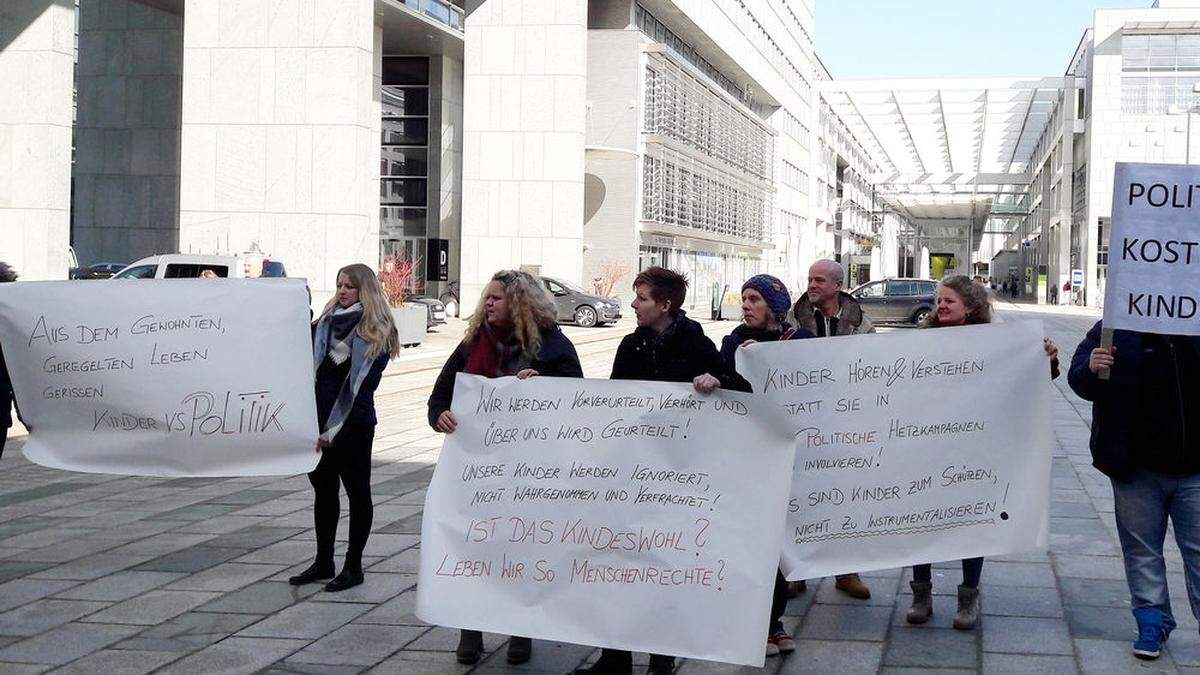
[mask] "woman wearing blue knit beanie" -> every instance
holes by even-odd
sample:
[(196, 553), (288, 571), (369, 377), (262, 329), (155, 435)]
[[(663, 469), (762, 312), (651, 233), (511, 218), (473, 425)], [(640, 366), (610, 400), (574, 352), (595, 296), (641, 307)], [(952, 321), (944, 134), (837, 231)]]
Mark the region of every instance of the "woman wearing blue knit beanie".
[[(729, 373), (735, 373), (735, 353), (738, 348), (749, 343), (810, 338), (815, 336), (808, 329), (791, 327), (786, 319), (792, 305), (790, 293), (780, 279), (768, 274), (758, 274), (749, 279), (742, 285), (742, 323), (722, 340), (721, 354)], [(788, 599), (788, 583), (777, 569), (766, 649), (766, 656), (795, 651), (795, 642), (784, 629), (781, 619)], [(708, 385), (709, 392), (719, 384), (714, 376), (703, 375), (695, 379), (697, 388)], [(752, 391), (751, 385), (739, 375), (729, 388), (747, 392)]]

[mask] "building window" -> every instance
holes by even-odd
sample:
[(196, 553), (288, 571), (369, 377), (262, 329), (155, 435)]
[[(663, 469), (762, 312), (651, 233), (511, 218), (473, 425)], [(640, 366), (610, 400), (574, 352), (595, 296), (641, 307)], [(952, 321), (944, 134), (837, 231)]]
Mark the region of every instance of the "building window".
[(1122, 69), (1126, 71), (1159, 71), (1200, 70), (1200, 34), (1124, 34), (1121, 39)]
[(1188, 110), (1200, 104), (1200, 95), (1194, 91), (1196, 85), (1200, 80), (1200, 74), (1188, 76), (1165, 76), (1159, 75), (1137, 76), (1122, 76), (1121, 113), (1130, 114), (1166, 114), (1173, 108)]
[(402, 256), (413, 260), (422, 259), (417, 272), (419, 280), (425, 277), (424, 257), (428, 227), (429, 122), (429, 62), (427, 57), (384, 57), (382, 67), (383, 84), (381, 94), (380, 233), (382, 256)]

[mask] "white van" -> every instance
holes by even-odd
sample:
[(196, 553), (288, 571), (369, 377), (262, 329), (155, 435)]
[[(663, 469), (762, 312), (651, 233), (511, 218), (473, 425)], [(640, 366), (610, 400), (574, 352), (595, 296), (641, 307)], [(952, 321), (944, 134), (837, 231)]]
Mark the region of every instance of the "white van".
[(249, 276), (283, 277), (287, 276), (282, 263), (265, 258), (260, 255), (253, 258), (245, 258), (238, 256), (188, 254), (165, 254), (147, 257), (130, 264), (113, 276), (112, 279), (144, 279), (199, 278), (210, 272), (218, 278), (243, 278)]

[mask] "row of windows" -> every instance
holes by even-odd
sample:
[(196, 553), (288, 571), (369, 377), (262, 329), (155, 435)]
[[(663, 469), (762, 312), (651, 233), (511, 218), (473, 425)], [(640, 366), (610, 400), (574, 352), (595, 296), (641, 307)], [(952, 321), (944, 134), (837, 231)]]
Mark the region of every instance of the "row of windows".
[(646, 69), (645, 131), (675, 139), (711, 157), (731, 165), (747, 173), (769, 181), (772, 175), (773, 137), (765, 127), (673, 64), (664, 61)]
[(793, 26), (800, 31), (804, 38), (804, 43), (808, 45), (812, 45), (813, 41), (804, 24), (793, 9), (789, 0), (780, 0), (780, 3), (783, 7), (791, 20)]
[(639, 3), (636, 7), (635, 22), (638, 28), (649, 37), (668, 46), (674, 52), (701, 71), (722, 88), (739, 100), (747, 100), (747, 92), (700, 55), (695, 50), (691, 45), (683, 40), (655, 17)]
[(1200, 103), (1200, 94), (1193, 91), (1200, 80), (1200, 76), (1172, 77), (1144, 77), (1122, 76), (1121, 104), (1122, 112), (1126, 114), (1166, 114), (1173, 108), (1188, 110)]
[(664, 151), (658, 156), (644, 155), (643, 194), (643, 220), (757, 241), (766, 241), (770, 235), (771, 202), (766, 190), (716, 172), (675, 153)]
[(1127, 34), (1122, 36), (1121, 48), (1122, 58), (1122, 68), (1127, 71), (1146, 70), (1187, 70), (1200, 69), (1200, 34)]
[(782, 131), (796, 140), (799, 145), (805, 149), (809, 148), (810, 132), (807, 126), (805, 125), (787, 109), (783, 109), (782, 113), (780, 125)]
[(777, 70), (807, 104), (810, 100), (811, 86), (808, 80), (788, 57), (753, 14), (744, 0), (734, 0), (742, 11), (735, 19), (744, 34), (752, 40), (758, 42), (760, 49)]
[(808, 189), (808, 174), (787, 160), (782, 160), (782, 182), (786, 185), (807, 195)]

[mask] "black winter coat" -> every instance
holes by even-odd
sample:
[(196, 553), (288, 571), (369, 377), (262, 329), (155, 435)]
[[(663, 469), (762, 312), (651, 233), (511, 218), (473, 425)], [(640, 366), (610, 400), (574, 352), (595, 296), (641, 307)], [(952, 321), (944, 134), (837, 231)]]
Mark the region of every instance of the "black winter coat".
[(740, 377), (726, 366), (713, 341), (705, 335), (699, 323), (688, 318), (681, 310), (675, 321), (660, 335), (647, 328), (640, 327), (621, 341), (615, 357), (610, 379), (639, 380), (673, 382), (690, 382), (699, 375), (709, 373), (720, 380), (721, 388), (736, 389)]
[(1088, 367), (1091, 352), (1100, 345), (1102, 322), (1097, 322), (1075, 350), (1068, 376), (1069, 385), (1080, 397), (1093, 403), (1090, 445), (1094, 467), (1116, 481), (1128, 481), (1136, 469), (1148, 469), (1175, 475), (1200, 474), (1200, 394), (1193, 379), (1200, 367), (1200, 338), (1171, 337), (1123, 330), (1114, 330), (1113, 345), (1116, 349), (1109, 381), (1100, 380)]
[[(539, 376), (573, 377), (578, 378), (584, 377), (574, 344), (556, 327), (541, 331), (542, 343), (538, 354), (528, 367), (538, 371)], [(427, 415), (430, 426), (436, 429), (437, 418), (451, 407), (456, 373), (464, 371), (469, 360), (470, 346), (464, 343), (459, 345), (445, 364), (435, 383), (427, 403), (428, 409)]]
[(5, 363), (2, 349), (0, 349), (0, 436), (6, 430), (12, 426), (12, 422), (11, 411), (14, 399), (10, 378)]
[[(747, 340), (754, 340), (758, 342), (770, 342), (782, 340), (786, 331), (779, 330), (753, 329), (742, 323), (734, 329), (731, 334), (723, 338), (720, 353), (727, 369), (736, 377), (737, 381), (730, 389), (751, 393), (753, 387), (736, 370), (735, 354), (737, 349)], [(792, 331), (787, 340), (814, 338), (815, 334), (804, 328), (794, 328), (787, 325), (786, 329)]]

